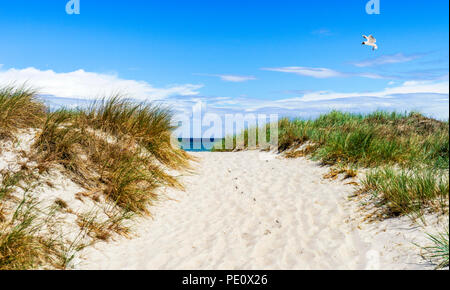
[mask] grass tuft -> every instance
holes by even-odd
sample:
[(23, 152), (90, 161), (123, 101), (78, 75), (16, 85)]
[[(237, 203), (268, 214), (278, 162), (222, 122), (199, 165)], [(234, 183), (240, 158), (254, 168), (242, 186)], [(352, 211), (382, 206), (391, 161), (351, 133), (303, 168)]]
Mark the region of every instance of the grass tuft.
[(35, 91), (24, 86), (16, 88), (11, 86), (12, 87), (0, 88), (0, 140), (7, 137), (12, 137), (12, 135), (17, 129), (21, 129), (39, 126), (45, 116), (45, 106), (37, 100), (36, 93)]
[(448, 214), (449, 183), (449, 179), (447, 174), (438, 175), (434, 172), (430, 170), (412, 171), (400, 170), (396, 170), (392, 168), (385, 168), (383, 169), (376, 169), (368, 173), (362, 183), (364, 191), (373, 193), (382, 200), (382, 204), (386, 207), (388, 214), (393, 216), (414, 213), (420, 216), (427, 210), (440, 211)]
[(437, 265), (436, 269), (440, 269), (444, 268), (449, 267), (449, 229), (447, 228), (445, 232), (438, 233), (434, 235), (428, 234), (428, 238), (433, 245), (425, 247), (421, 247), (424, 252), (423, 257), (433, 263)]

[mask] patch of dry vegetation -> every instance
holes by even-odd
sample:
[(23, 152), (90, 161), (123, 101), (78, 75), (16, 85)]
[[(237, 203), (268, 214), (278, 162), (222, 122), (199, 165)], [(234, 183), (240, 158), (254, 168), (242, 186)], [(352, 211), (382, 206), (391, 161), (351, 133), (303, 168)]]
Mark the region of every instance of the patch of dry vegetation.
[(89, 110), (71, 111), (62, 110), (49, 114), (42, 130), (35, 144), (38, 152), (37, 160), (43, 167), (47, 167), (56, 162), (62, 165), (73, 174), (73, 179), (83, 186), (89, 185), (89, 190), (101, 192), (110, 200), (127, 211), (139, 214), (149, 214), (148, 208), (158, 197), (154, 190), (161, 186), (182, 187), (174, 177), (166, 173), (166, 168), (173, 169), (187, 168), (189, 158), (185, 151), (171, 147), (170, 133), (174, 128), (170, 125), (171, 115), (169, 111), (146, 104), (133, 104), (115, 97), (111, 99), (96, 103)]
[[(21, 171), (14, 174), (3, 176), (0, 185), (0, 210), (2, 218), (0, 221), (0, 270), (22, 270), (39, 268), (44, 269), (64, 269), (71, 260), (68, 255), (72, 252), (67, 250), (67, 246), (60, 240), (49, 234), (46, 230), (50, 229), (54, 224), (54, 213), (52, 210), (40, 208), (39, 201), (29, 193), (32, 191), (34, 178), (24, 171)], [(15, 187), (20, 188), (22, 193), (20, 197), (13, 194)]]

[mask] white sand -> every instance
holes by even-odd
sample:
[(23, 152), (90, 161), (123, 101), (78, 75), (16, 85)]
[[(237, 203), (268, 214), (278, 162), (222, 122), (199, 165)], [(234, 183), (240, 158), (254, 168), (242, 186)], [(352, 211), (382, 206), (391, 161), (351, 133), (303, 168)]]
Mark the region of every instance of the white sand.
[(424, 231), (433, 230), (413, 224), (408, 218), (394, 219), (370, 225), (361, 223), (361, 213), (356, 208), (358, 203), (347, 198), (356, 188), (341, 181), (328, 181), (321, 177), (329, 170), (305, 159), (289, 159), (276, 158), (274, 154), (252, 151), (233, 153), (194, 153), (200, 160), (196, 168), (196, 174), (183, 176), (181, 180), (186, 186), (186, 192), (170, 189), (164, 192), (174, 200), (165, 200), (152, 209), (155, 219), (141, 219), (135, 227), (138, 237), (131, 239), (119, 238), (114, 242), (97, 244), (84, 250), (75, 261), (75, 268), (82, 269), (422, 269), (431, 268), (419, 255), (419, 250), (411, 242), (426, 243)]
[[(22, 164), (27, 164), (28, 160), (26, 152), (30, 151), (37, 131), (32, 129), (28, 130), (23, 130), (17, 135), (15, 140), (9, 140), (0, 142), (0, 174), (5, 173), (14, 173), (19, 171)], [(1, 174), (0, 176), (0, 182), (1, 180)]]

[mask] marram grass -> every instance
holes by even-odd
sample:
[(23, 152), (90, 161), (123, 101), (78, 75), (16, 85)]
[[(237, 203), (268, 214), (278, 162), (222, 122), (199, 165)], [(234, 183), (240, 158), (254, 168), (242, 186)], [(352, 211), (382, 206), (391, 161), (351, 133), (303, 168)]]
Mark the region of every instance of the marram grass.
[(19, 129), (21, 129), (39, 126), (45, 116), (45, 106), (37, 100), (35, 91), (24, 86), (20, 87), (14, 87), (10, 87), (0, 88), (0, 139), (7, 137), (12, 137), (12, 134)]
[[(418, 113), (412, 113), (402, 114), (398, 113), (376, 112), (367, 115), (346, 113), (336, 111), (332, 111), (313, 120), (289, 119), (280, 119), (278, 125), (278, 152), (284, 152), (307, 142), (315, 145), (315, 149), (310, 152), (310, 156), (328, 165), (343, 164), (353, 164), (365, 167), (372, 167), (389, 165), (398, 165), (406, 167), (413, 167), (418, 164), (443, 169), (449, 169), (449, 122), (443, 122), (428, 118)], [(267, 135), (270, 136), (270, 127), (267, 126)], [(223, 150), (219, 144), (215, 150)], [(249, 135), (244, 131), (245, 136)]]
[(73, 174), (73, 179), (82, 185), (87, 185), (92, 190), (100, 191), (110, 200), (127, 211), (131, 211), (138, 214), (149, 214), (148, 207), (159, 197), (154, 191), (161, 186), (181, 186), (175, 178), (165, 173), (162, 167), (177, 169), (187, 167), (189, 158), (184, 151), (172, 147), (170, 143), (170, 133), (174, 128), (170, 125), (172, 116), (169, 111), (145, 104), (136, 104), (114, 97), (110, 99), (95, 103), (88, 110), (71, 111), (61, 110), (48, 114), (41, 133), (35, 144), (38, 154), (37, 158), (44, 167), (55, 162), (62, 165)]
[[(99, 222), (94, 214), (88, 217), (79, 217), (80, 237), (88, 235), (95, 239), (107, 240), (113, 232), (127, 236), (129, 230), (122, 225), (122, 221), (134, 215), (150, 215), (149, 206), (159, 199), (158, 188), (162, 186), (182, 187), (176, 178), (168, 174), (166, 169), (187, 169), (191, 158), (187, 153), (171, 146), (171, 133), (174, 128), (171, 124), (172, 114), (170, 110), (150, 104), (143, 103), (137, 104), (116, 96), (95, 102), (87, 109), (50, 111), (38, 100), (34, 91), (29, 89), (9, 87), (0, 90), (0, 139), (13, 137), (18, 130), (30, 128), (37, 129), (38, 133), (33, 148), (28, 157), (37, 163), (37, 169), (41, 173), (58, 164), (64, 168), (68, 176), (87, 190), (104, 196), (108, 202), (108, 220)], [(16, 204), (16, 209), (11, 212), (12, 197), (16, 188), (31, 184), (36, 176), (30, 177), (27, 168), (17, 174), (1, 173), (0, 180), (0, 269), (64, 268), (71, 260), (75, 252), (83, 246), (78, 240), (68, 245), (41, 234), (42, 229), (52, 227), (50, 213), (40, 216), (44, 211), (30, 198), (24, 199)], [(60, 210), (66, 210), (64, 202), (59, 201), (54, 204)]]
[(435, 234), (428, 234), (428, 238), (431, 245), (425, 247), (421, 247), (424, 252), (424, 258), (437, 265), (436, 268), (439, 269), (449, 267), (449, 230), (448, 228), (443, 232)]
[(390, 215), (414, 214), (421, 215), (427, 210), (448, 213), (449, 183), (449, 179), (448, 174), (444, 173), (438, 174), (434, 171), (427, 169), (409, 171), (390, 168), (385, 168), (381, 169), (376, 169), (368, 173), (363, 180), (363, 190), (367, 192), (371, 192), (378, 196), (382, 201), (384, 206)]

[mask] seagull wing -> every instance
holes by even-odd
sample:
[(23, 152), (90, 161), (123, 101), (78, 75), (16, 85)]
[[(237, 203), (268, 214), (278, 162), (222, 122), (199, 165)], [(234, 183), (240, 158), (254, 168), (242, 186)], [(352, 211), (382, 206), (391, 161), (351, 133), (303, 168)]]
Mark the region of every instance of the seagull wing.
[(368, 37), (365, 35), (362, 36), (367, 40), (368, 40)]
[(368, 38), (369, 42), (374, 44), (375, 42), (376, 44), (376, 40), (371, 34)]

